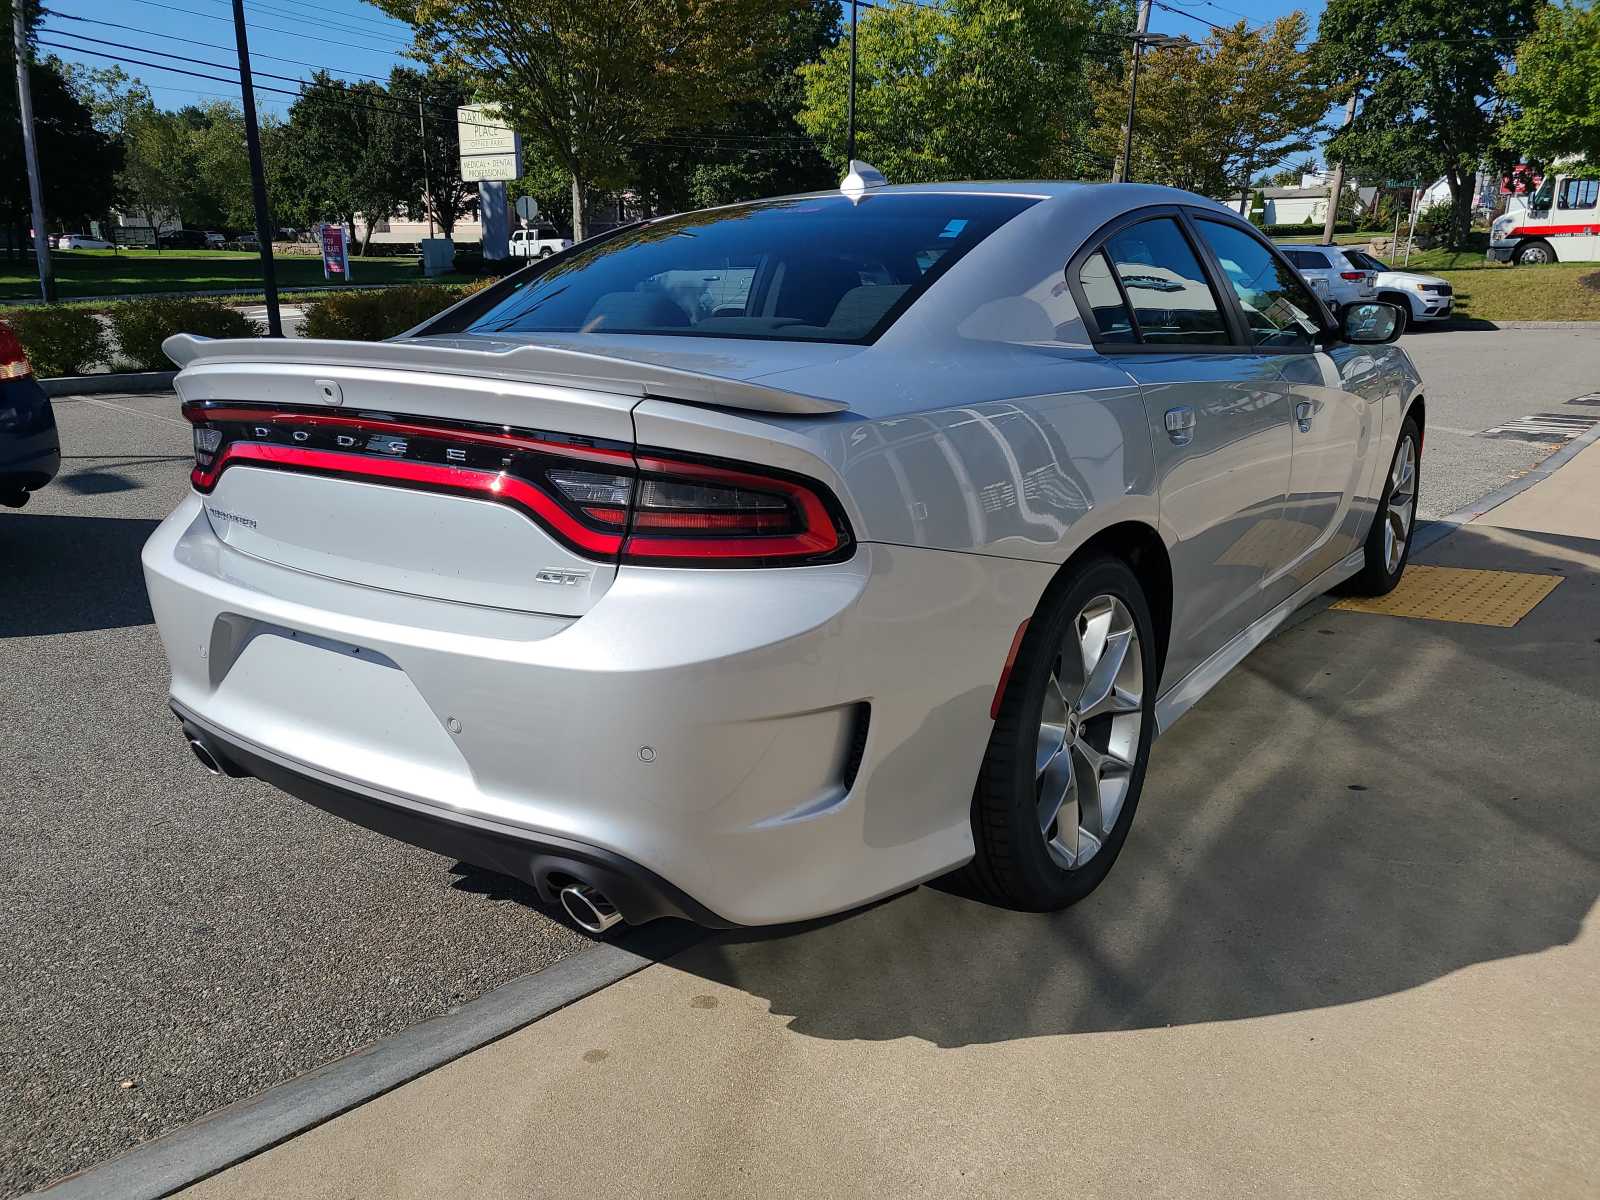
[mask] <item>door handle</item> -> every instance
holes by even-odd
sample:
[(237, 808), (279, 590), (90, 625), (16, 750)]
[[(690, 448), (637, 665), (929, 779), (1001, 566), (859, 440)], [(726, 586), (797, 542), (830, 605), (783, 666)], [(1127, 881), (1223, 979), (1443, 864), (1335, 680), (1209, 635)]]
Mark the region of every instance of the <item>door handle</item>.
[(1310, 433), (1313, 414), (1313, 405), (1309, 402), (1299, 402), (1295, 411), (1298, 428), (1301, 433)]
[(1165, 427), (1171, 440), (1177, 445), (1187, 445), (1192, 439), (1196, 420), (1194, 410), (1186, 405), (1167, 410), (1165, 414)]

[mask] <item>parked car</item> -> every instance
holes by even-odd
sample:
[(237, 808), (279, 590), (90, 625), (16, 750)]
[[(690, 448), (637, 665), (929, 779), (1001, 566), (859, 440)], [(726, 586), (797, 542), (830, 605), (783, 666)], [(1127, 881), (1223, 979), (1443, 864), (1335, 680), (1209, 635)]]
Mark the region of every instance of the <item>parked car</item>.
[(47, 235), (47, 244), (52, 249), (57, 249), (61, 234), (51, 233)]
[(1430, 322), (1448, 319), (1453, 313), (1453, 286), (1442, 278), (1392, 267), (1363, 250), (1345, 246), (1343, 255), (1354, 266), (1375, 272), (1374, 284), (1377, 298), (1400, 308), (1407, 322)]
[(511, 234), (509, 253), (514, 257), (544, 258), (569, 247), (574, 243), (569, 239), (562, 237), (554, 227), (542, 226), (526, 229), (516, 230)]
[(159, 246), (164, 249), (204, 249), (207, 245), (206, 236), (203, 231), (184, 229), (161, 233), (158, 240)]
[(228, 239), (224, 234), (218, 231), (205, 231), (204, 237), (205, 248), (217, 249), (221, 249), (226, 246)]
[(59, 250), (80, 250), (109, 249), (113, 247), (113, 242), (85, 234), (76, 234), (64, 233), (58, 237), (56, 245)]
[(26, 354), (13, 329), (0, 320), (0, 505), (17, 509), (26, 504), (32, 493), (48, 484), (59, 471), (60, 451), (58, 435), (51, 404), (34, 376)]
[(660, 218), (601, 235), (561, 271), (532, 264), (394, 341), (168, 339), (184, 414), (194, 427), (193, 489), (142, 551), (152, 606), (171, 665), (171, 704), (200, 762), (221, 775), (252, 775), (354, 821), (527, 880), (591, 931), (672, 914), (715, 926), (770, 924), (845, 910), (963, 866), (978, 892), (1021, 910), (1060, 909), (1093, 891), (1125, 844), (1153, 741), (1300, 605), (1336, 584), (1380, 594), (1400, 580), (1411, 544), (1424, 413), (1419, 374), (1397, 346), (1398, 312), (1374, 301), (1332, 316), (1280, 254), (1240, 217), (1198, 195), (1154, 186), (1015, 182), (891, 187), (858, 170), (840, 191)]
[(229, 248), (241, 251), (260, 251), (260, 241), (255, 233), (243, 233), (227, 244)]
[(1293, 245), (1279, 243), (1278, 247), (1324, 301), (1336, 312), (1349, 304), (1371, 301), (1376, 298), (1375, 272), (1357, 265), (1348, 258), (1343, 247), (1331, 244), (1313, 245)]

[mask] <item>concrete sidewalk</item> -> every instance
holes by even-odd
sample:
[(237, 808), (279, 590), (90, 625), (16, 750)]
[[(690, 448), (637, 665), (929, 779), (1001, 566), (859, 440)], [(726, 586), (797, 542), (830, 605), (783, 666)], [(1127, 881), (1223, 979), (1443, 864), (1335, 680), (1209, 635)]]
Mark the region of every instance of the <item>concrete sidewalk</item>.
[(1158, 744), (1134, 833), (1116, 870), (1090, 901), (1057, 916), (1013, 915), (932, 888), (806, 931), (718, 938), (646, 970), (182, 1193), (185, 1197), (776, 1197), (1021, 1196), (1590, 1197), (1600, 1193), (1600, 804), (1600, 510), (1600, 443), (1519, 498), (1430, 548), (1419, 562), (1564, 575), (1564, 582), (1510, 630), (1324, 610), (1264, 646)]

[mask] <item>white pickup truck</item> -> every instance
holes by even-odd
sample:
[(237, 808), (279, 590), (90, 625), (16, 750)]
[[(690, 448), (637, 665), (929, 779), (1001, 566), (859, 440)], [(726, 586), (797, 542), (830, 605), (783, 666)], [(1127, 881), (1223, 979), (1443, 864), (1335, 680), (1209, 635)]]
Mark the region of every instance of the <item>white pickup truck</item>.
[(554, 227), (539, 226), (513, 231), (510, 238), (509, 253), (514, 257), (543, 258), (573, 245), (571, 239), (563, 238)]

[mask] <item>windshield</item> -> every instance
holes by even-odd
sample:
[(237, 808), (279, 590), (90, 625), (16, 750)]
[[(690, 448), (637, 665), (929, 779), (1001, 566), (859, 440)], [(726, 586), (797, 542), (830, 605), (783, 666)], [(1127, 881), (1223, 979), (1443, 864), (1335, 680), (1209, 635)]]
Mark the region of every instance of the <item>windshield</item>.
[(855, 203), (843, 195), (763, 202), (672, 217), (612, 236), (507, 280), (510, 292), (498, 288), (429, 332), (576, 332), (860, 342), (873, 340), (941, 274), (1001, 225), (1037, 201), (1023, 196), (914, 194), (867, 195)]

